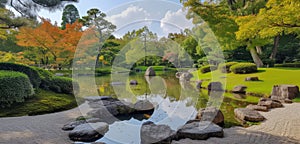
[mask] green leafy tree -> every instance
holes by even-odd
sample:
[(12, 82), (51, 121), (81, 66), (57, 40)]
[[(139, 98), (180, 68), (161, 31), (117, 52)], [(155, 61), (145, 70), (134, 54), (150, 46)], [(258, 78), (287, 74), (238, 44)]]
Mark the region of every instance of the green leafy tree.
[(66, 24), (68, 23), (71, 24), (73, 23), (80, 18), (79, 13), (77, 9), (73, 4), (70, 4), (66, 6), (65, 7), (63, 11), (62, 18), (62, 24), (61, 22), (62, 29), (65, 29), (66, 28)]
[(96, 32), (97, 30), (98, 43), (99, 41), (98, 53), (96, 57), (96, 66), (99, 66), (99, 57), (101, 56), (100, 52), (104, 44), (105, 40), (109, 38), (114, 30), (116, 29), (116, 26), (110, 22), (105, 19), (106, 15), (106, 14), (100, 11), (99, 9), (94, 8), (87, 11), (87, 16), (83, 16), (79, 21), (83, 23), (83, 25), (89, 27), (93, 27)]
[[(269, 39), (273, 38), (273, 49), (271, 54), (269, 58), (275, 60), (278, 49), (280, 37), (281, 37), (285, 34), (300, 33), (300, 19), (299, 21), (300, 13), (300, 1), (296, 0), (280, 0), (282, 1), (274, 0), (269, 0), (267, 3), (265, 8), (260, 9), (259, 13), (255, 15), (241, 17), (237, 20), (240, 21), (240, 28), (237, 33), (238, 39), (244, 40), (254, 38)], [(251, 29), (249, 28), (251, 25)]]

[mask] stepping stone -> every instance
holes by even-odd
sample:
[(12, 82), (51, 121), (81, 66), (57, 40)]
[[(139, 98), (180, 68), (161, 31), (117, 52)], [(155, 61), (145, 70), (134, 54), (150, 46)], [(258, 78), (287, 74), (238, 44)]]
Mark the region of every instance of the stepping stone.
[(107, 132), (109, 128), (109, 126), (107, 123), (101, 122), (97, 122), (99, 123), (86, 123), (78, 126), (73, 129), (69, 134), (69, 138), (74, 141), (88, 142), (92, 142), (97, 140), (101, 138)]
[(172, 130), (169, 126), (165, 125), (157, 125), (151, 122), (147, 122), (143, 124), (141, 128), (141, 142), (142, 144), (159, 143), (170, 143), (172, 140), (176, 135), (176, 131)]
[(250, 106), (249, 104), (246, 108), (254, 110), (259, 111), (267, 112), (268, 110), (269, 109), (265, 106), (262, 106), (250, 104)]
[(178, 139), (182, 139), (189, 138), (195, 140), (205, 140), (211, 137), (223, 137), (224, 135), (223, 129), (219, 126), (211, 122), (207, 121), (203, 121), (199, 122), (195, 122), (189, 123), (185, 125), (178, 130), (177, 135)]
[(236, 108), (234, 111), (235, 116), (239, 119), (243, 121), (258, 122), (265, 120), (265, 119), (261, 114), (254, 110), (246, 108)]

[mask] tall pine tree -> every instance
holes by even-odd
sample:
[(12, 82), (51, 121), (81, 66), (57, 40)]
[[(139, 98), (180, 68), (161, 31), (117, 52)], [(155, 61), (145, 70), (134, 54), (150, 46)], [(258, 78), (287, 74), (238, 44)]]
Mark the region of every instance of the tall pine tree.
[(76, 20), (80, 18), (79, 13), (77, 9), (73, 4), (70, 4), (66, 6), (63, 11), (62, 18), (62, 24), (61, 22), (62, 29), (65, 29), (66, 28), (66, 24), (73, 24)]

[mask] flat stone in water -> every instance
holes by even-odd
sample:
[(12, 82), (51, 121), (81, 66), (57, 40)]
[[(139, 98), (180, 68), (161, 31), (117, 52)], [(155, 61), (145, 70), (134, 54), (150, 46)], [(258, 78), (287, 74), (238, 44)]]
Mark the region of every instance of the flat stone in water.
[(210, 137), (223, 137), (224, 135), (223, 129), (219, 126), (211, 122), (207, 121), (203, 121), (199, 122), (196, 122), (188, 123), (178, 130), (177, 135), (178, 139), (182, 139), (189, 138), (195, 140), (205, 140), (209, 138)]

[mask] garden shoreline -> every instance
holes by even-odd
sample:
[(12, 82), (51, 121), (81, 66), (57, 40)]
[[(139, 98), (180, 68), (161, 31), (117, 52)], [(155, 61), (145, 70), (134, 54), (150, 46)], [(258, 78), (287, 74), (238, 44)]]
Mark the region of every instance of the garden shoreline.
[[(247, 128), (235, 127), (224, 129), (225, 134), (224, 138), (210, 138), (205, 141), (201, 140), (201, 141), (185, 139), (172, 142), (175, 144), (197, 144), (201, 142), (205, 144), (226, 143), (230, 144), (235, 143), (271, 143), (275, 144), (288, 143), (299, 143), (300, 137), (298, 131), (300, 128), (300, 103), (295, 103), (291, 104), (284, 104), (284, 108), (273, 109), (268, 112), (259, 112), (267, 119), (259, 125), (252, 126)], [(81, 114), (78, 107), (70, 110), (56, 113), (36, 116), (29, 116), (5, 118), (0, 118), (0, 143), (29, 144), (35, 143), (52, 144), (61, 144), (72, 143), (68, 137), (68, 132), (65, 132), (61, 129), (63, 125), (73, 120)], [(80, 107), (87, 107), (83, 103)]]

